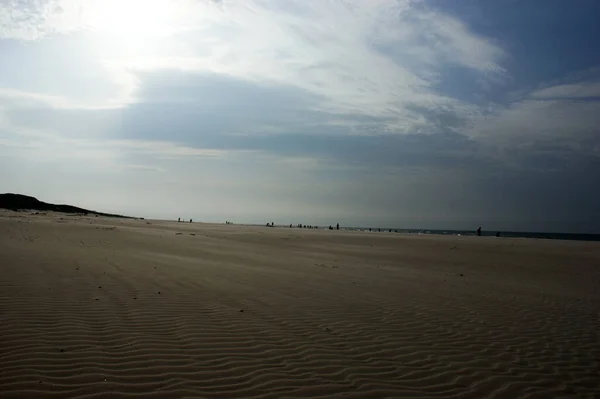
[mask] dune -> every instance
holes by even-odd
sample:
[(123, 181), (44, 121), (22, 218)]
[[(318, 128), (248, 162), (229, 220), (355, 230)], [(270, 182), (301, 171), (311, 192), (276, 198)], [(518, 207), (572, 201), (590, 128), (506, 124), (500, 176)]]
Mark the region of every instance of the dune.
[(131, 218), (126, 216), (120, 215), (103, 213), (78, 207), (72, 205), (47, 203), (39, 200), (37, 198), (21, 194), (8, 193), (0, 194), (0, 209), (7, 209), (15, 211), (27, 210), (50, 211), (71, 214), (82, 214), (87, 215), (89, 214), (108, 217), (125, 218)]
[(0, 209), (0, 398), (334, 398), (600, 398), (600, 243), (483, 237), (456, 237), (257, 227), (74, 216), (51, 212), (35, 215)]

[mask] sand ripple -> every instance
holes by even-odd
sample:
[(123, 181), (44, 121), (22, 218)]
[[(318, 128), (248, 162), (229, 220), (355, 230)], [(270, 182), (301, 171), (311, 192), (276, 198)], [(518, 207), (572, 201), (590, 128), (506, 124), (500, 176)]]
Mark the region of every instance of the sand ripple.
[(268, 229), (168, 224), (127, 221), (119, 222), (83, 219), (56, 225), (51, 216), (31, 218), (28, 224), (0, 217), (0, 315), (0, 392), (2, 398), (102, 398), (131, 396), (165, 398), (330, 398), (599, 398), (600, 394), (600, 298), (598, 292), (599, 271), (589, 263), (600, 260), (598, 244), (544, 242), (529, 240), (417, 237)]

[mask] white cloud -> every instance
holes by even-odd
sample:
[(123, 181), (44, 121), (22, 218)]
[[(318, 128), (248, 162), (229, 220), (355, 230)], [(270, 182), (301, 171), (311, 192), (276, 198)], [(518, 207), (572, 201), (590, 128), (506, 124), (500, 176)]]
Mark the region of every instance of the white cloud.
[(165, 169), (159, 167), (148, 165), (143, 165), (129, 164), (123, 166), (124, 171), (125, 170), (130, 170), (144, 172), (165, 172)]
[(129, 140), (109, 140), (64, 138), (53, 135), (46, 135), (44, 139), (38, 136), (35, 141), (37, 146), (45, 151), (49, 152), (48, 157), (87, 159), (94, 158), (106, 160), (120, 159), (124, 160), (133, 155), (145, 155), (153, 159), (180, 159), (184, 157), (221, 158), (227, 155), (228, 151), (213, 149), (198, 148), (175, 144), (167, 141)]
[(187, 12), (195, 2), (191, 0), (155, 0), (149, 1), (137, 0), (3, 0), (3, 6), (0, 10), (0, 37), (14, 38), (28, 40), (35, 40), (57, 33), (61, 34), (83, 29), (102, 30), (110, 34), (164, 35), (182, 29), (175, 24), (180, 24), (188, 16)]
[(60, 96), (50, 95), (39, 93), (35, 93), (7, 88), (0, 88), (0, 104), (9, 104), (13, 107), (28, 107), (34, 105), (40, 105), (52, 108), (69, 108), (70, 105), (68, 100)]
[(129, 152), (150, 155), (165, 159), (168, 158), (177, 159), (190, 156), (195, 157), (200, 157), (219, 158), (224, 156), (229, 152), (222, 150), (197, 148), (175, 144), (170, 142), (164, 141), (132, 140), (109, 140), (98, 143), (89, 143), (93, 146), (99, 145), (110, 148), (121, 149)]
[[(400, 132), (427, 130), (428, 120), (407, 105), (416, 105), (432, 109), (450, 109), (465, 116), (476, 112), (475, 108), (453, 98), (437, 93), (433, 86), (438, 83), (440, 71), (449, 64), (458, 65), (485, 76), (503, 73), (499, 63), (505, 53), (498, 46), (472, 32), (458, 19), (430, 9), (418, 0), (299, 1), (255, 0), (239, 1), (175, 0), (169, 8), (167, 18), (159, 23), (159, 11), (144, 13), (146, 4), (136, 0), (124, 0), (118, 3), (94, 0), (18, 1), (12, 0), (0, 16), (3, 36), (25, 39), (33, 39), (58, 33), (80, 34), (82, 29), (92, 29), (95, 39), (89, 42), (95, 61), (110, 68), (114, 81), (120, 84), (121, 90), (99, 107), (126, 106), (134, 95), (138, 83), (134, 75), (135, 71), (168, 68), (208, 71), (260, 83), (291, 85), (319, 96), (323, 101), (314, 104), (315, 109), (333, 113), (349, 113), (389, 119), (382, 129)], [(129, 14), (130, 27), (122, 17), (119, 24), (110, 23), (109, 12)], [(99, 18), (93, 7), (105, 7), (106, 19)], [(119, 25), (121, 35), (115, 35), (115, 25)], [(155, 32), (148, 27), (161, 26)]]
[(83, 102), (74, 100), (64, 96), (24, 91), (7, 88), (0, 88), (0, 105), (10, 108), (47, 108), (59, 110), (97, 110), (121, 108), (134, 101), (129, 97), (133, 92), (133, 83), (134, 77), (132, 75), (128, 77), (124, 77), (122, 89), (121, 93), (115, 93), (115, 97), (97, 101)]
[(500, 111), (494, 115), (483, 118), (474, 130), (478, 133), (489, 135), (497, 134), (508, 135), (514, 138), (539, 138), (554, 139), (558, 137), (577, 137), (581, 135), (597, 133), (600, 120), (598, 103), (566, 100), (543, 101), (532, 99), (528, 99), (513, 104), (509, 107)]
[(420, 30), (414, 29), (425, 37), (435, 50), (440, 58), (444, 58), (455, 64), (464, 66), (482, 72), (490, 74), (498, 73), (503, 74), (504, 70), (497, 62), (505, 56), (504, 50), (487, 39), (472, 32), (460, 21), (453, 17), (437, 12), (431, 11), (418, 14), (416, 18), (421, 24)]
[(505, 107), (496, 106), (491, 112), (484, 116), (475, 117), (465, 133), (484, 144), (501, 148), (530, 148), (539, 145), (543, 147), (550, 145), (555, 149), (560, 148), (575, 150), (580, 154), (599, 156), (597, 140), (600, 136), (600, 101), (594, 100), (600, 92), (596, 83), (583, 82), (557, 85), (534, 91)]
[(538, 90), (531, 94), (532, 97), (538, 99), (555, 99), (574, 98), (572, 99), (581, 98), (591, 98), (595, 97), (600, 98), (600, 82), (596, 81), (590, 82), (582, 82), (578, 83), (557, 85)]

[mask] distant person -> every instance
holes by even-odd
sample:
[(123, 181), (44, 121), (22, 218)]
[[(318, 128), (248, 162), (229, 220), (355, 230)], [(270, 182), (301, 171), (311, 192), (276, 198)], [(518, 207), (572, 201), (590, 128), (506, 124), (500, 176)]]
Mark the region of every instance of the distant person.
[(330, 224), (329, 229), (329, 230), (333, 230), (333, 228)]
[(178, 220), (179, 223), (181, 221), (179, 217)]
[(337, 230), (341, 229), (340, 228), (339, 222), (338, 224), (337, 222), (336, 229)]
[(372, 228), (369, 228), (369, 232), (373, 231), (372, 230)]
[(192, 219), (190, 219), (189, 223), (192, 223)]
[(477, 232), (477, 236), (481, 236), (482, 230), (481, 231), (481, 227), (482, 226), (478, 227)]

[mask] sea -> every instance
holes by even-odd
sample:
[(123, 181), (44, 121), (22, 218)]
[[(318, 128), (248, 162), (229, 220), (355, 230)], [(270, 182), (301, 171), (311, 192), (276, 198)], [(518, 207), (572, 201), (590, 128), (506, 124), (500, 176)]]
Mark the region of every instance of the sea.
[[(537, 232), (500, 231), (492, 230), (488, 231), (482, 230), (482, 236), (495, 237), (499, 233), (500, 237), (520, 238), (541, 239), (567, 240), (584, 241), (600, 241), (600, 234), (590, 233), (559, 233)], [(466, 236), (477, 236), (476, 230), (456, 230), (416, 229), (380, 228), (350, 227), (342, 227), (341, 225), (340, 230), (370, 232), (374, 233), (383, 232), (389, 233), (420, 234), (443, 235)], [(288, 225), (276, 225), (274, 227), (289, 227)], [(326, 229), (328, 228), (320, 225), (319, 229)], [(256, 224), (251, 224), (254, 226), (260, 226)], [(292, 228), (297, 228), (295, 224)]]
[[(557, 233), (537, 232), (493, 231), (482, 231), (482, 236), (491, 236), (495, 237), (498, 232), (501, 237), (521, 238), (544, 239), (566, 240), (587, 241), (600, 241), (600, 234)], [(391, 232), (417, 234), (451, 235), (460, 236), (475, 236), (477, 235), (475, 230), (439, 230), (417, 229), (409, 229), (371, 228), (371, 232)], [(369, 232), (369, 228), (355, 227), (343, 228), (344, 230), (361, 231)]]

